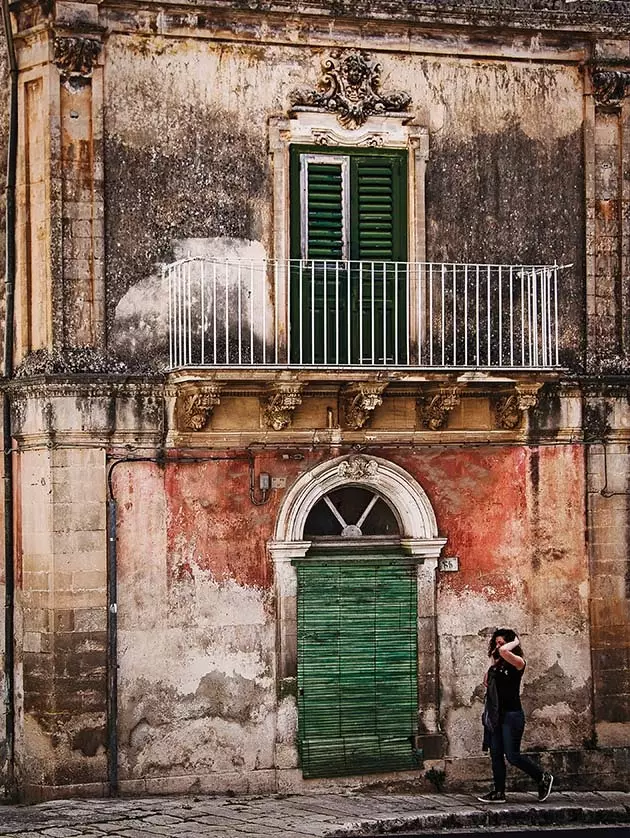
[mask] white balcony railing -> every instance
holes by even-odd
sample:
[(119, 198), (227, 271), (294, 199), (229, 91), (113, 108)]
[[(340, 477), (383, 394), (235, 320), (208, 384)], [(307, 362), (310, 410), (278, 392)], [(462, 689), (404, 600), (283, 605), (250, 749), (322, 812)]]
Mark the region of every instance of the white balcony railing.
[(169, 357), (171, 369), (186, 367), (347, 367), (441, 369), (538, 369), (558, 367), (558, 266), (291, 260), (284, 262), (213, 261), (196, 256), (163, 267), (169, 298)]

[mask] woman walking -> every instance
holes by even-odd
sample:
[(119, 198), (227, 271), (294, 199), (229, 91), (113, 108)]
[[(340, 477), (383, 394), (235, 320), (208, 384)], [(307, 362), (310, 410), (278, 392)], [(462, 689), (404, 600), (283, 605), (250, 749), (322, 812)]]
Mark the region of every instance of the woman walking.
[(488, 803), (505, 802), (506, 760), (530, 776), (538, 786), (538, 799), (542, 802), (548, 798), (553, 784), (553, 774), (545, 772), (529, 758), (520, 753), (520, 749), (525, 723), (525, 719), (520, 698), (521, 679), (526, 665), (519, 639), (513, 629), (501, 628), (494, 632), (490, 641), (488, 654), (491, 659), (491, 664), (484, 679), (486, 690), (486, 701), (483, 715), (484, 733), (484, 750), (490, 749), (494, 784), (494, 790), (478, 798), (481, 802)]

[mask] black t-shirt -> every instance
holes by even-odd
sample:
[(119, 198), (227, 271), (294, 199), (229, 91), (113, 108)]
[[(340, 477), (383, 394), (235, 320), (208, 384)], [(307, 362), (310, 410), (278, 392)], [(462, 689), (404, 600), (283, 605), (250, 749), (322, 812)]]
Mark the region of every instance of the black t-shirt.
[(500, 716), (503, 716), (506, 712), (522, 710), (520, 695), (520, 686), (524, 668), (520, 670), (501, 658), (494, 670), (498, 696), (499, 710)]

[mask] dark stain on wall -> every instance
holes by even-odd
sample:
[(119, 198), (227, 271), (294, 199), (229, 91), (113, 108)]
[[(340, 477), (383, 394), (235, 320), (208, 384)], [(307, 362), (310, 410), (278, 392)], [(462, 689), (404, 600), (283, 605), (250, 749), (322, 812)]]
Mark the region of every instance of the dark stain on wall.
[(197, 103), (172, 102), (165, 105), (178, 142), (167, 141), (148, 125), (143, 147), (130, 147), (117, 136), (107, 135), (105, 140), (106, 206), (107, 324), (111, 328), (116, 306), (124, 294), (137, 282), (157, 272), (159, 264), (174, 260), (173, 242), (179, 239), (223, 237), (249, 239), (260, 239), (262, 223), (255, 211), (254, 204), (261, 194), (268, 195), (264, 131), (246, 131), (231, 113), (207, 110)]
[(427, 259), (431, 261), (513, 264), (572, 264), (573, 268), (560, 272), (559, 293), (561, 304), (561, 363), (575, 369), (581, 367), (584, 349), (584, 183), (581, 131), (545, 144), (527, 137), (516, 125), (497, 133), (480, 133), (465, 142), (436, 133), (431, 139), (431, 154), (427, 169)]
[[(9, 77), (4, 32), (0, 20), (0, 182), (4, 187), (6, 180), (6, 170), (9, 124)], [(6, 208), (6, 195), (3, 187), (0, 196), (0, 265), (5, 266), (6, 238), (5, 230)], [(3, 281), (0, 285), (0, 337), (3, 341), (4, 329), (5, 287)]]
[(91, 757), (96, 755), (99, 749), (106, 747), (105, 727), (87, 727), (77, 732), (72, 739), (72, 746), (73, 750), (78, 750), (85, 756)]

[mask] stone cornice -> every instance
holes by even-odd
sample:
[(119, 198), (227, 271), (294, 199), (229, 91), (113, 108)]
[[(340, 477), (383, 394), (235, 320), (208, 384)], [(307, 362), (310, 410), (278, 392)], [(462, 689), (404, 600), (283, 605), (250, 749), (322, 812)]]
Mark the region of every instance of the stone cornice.
[(0, 390), (6, 390), (11, 397), (83, 397), (105, 397), (129, 394), (144, 393), (148, 395), (162, 395), (164, 388), (164, 379), (160, 376), (149, 378), (145, 376), (115, 375), (108, 376), (87, 374), (83, 375), (78, 374), (71, 376), (38, 376), (0, 380)]
[(136, 2), (114, 3), (113, 8), (130, 7), (183, 9), (182, 15), (209, 12), (215, 17), (222, 11), (231, 17), (244, 15), (253, 16), (269, 15), (348, 20), (412, 24), (446, 23), (451, 25), (480, 27), (485, 26), (524, 29), (563, 29), (602, 32), (610, 32), (617, 35), (630, 31), (630, 3), (625, 0), (582, 0), (578, 3), (564, 0), (547, 0), (543, 8), (538, 0), (460, 0), (449, 2), (418, 2), (414, 0), (401, 0), (394, 14), (390, 0), (341, 0), (334, 4), (321, 0), (254, 0), (246, 4), (239, 0), (199, 0), (195, 3), (165, 3), (160, 0), (136, 0)]
[[(51, 3), (46, 0), (19, 0), (11, 5), (19, 20), (18, 29), (24, 31), (54, 17), (55, 26), (85, 30), (92, 28), (166, 33), (170, 30), (219, 28), (223, 35), (232, 21), (241, 29), (240, 39), (245, 40), (249, 37), (242, 28), (243, 21), (266, 18), (266, 22), (305, 21), (310, 32), (320, 19), (322, 31), (330, 31), (330, 23), (334, 20), (336, 29), (341, 25), (363, 26), (370, 21), (388, 28), (413, 26), (434, 28), (451, 27), (475, 29), (485, 28), (554, 33), (598, 34), (621, 37), (630, 33), (630, 3), (625, 0), (582, 0), (575, 2), (547, 0), (543, 8), (537, 0), (460, 0), (456, 2), (401, 0), (394, 14), (390, 0), (340, 0), (335, 4), (321, 0), (254, 0), (246, 3), (241, 0), (197, 0), (193, 3), (156, 0), (124, 0), (120, 2), (84, 3)], [(85, 9), (98, 10), (95, 25)], [(138, 20), (133, 19), (137, 10)]]

